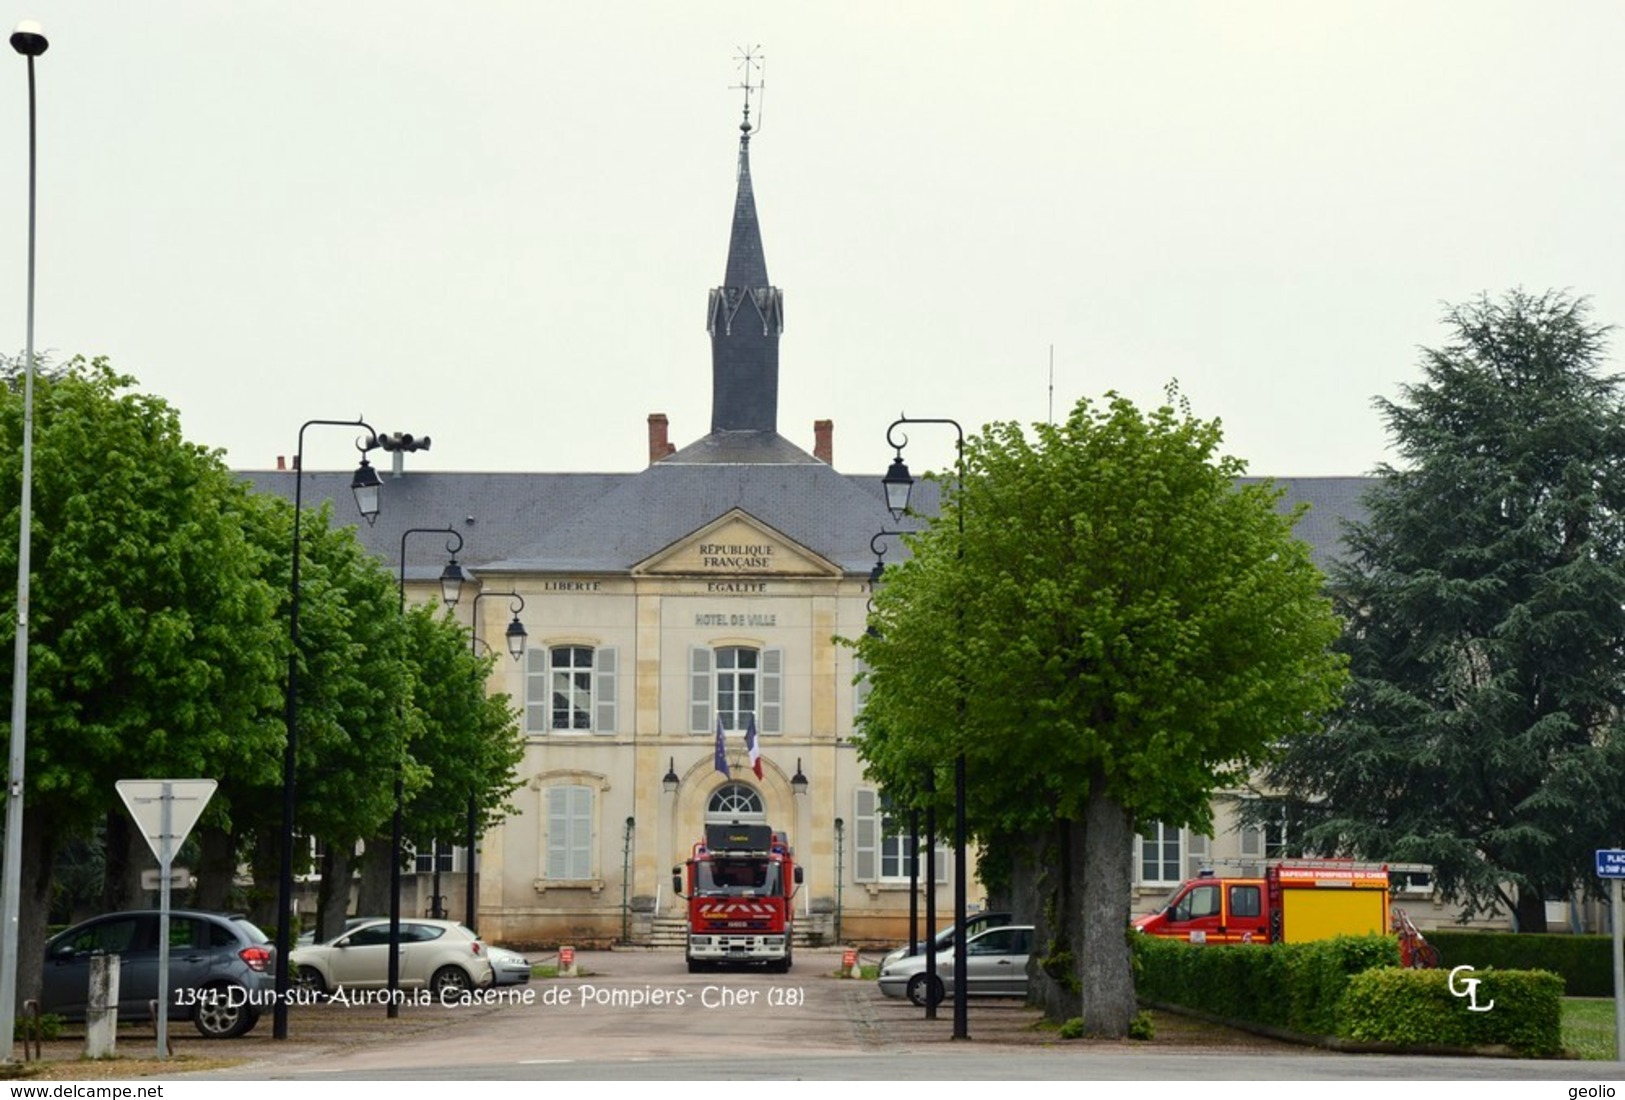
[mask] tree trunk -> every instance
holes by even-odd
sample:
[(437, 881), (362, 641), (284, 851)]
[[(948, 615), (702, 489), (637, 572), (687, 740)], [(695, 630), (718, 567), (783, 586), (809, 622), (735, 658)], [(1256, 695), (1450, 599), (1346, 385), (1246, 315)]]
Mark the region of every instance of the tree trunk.
[(1548, 929), (1546, 917), (1545, 903), (1538, 890), (1531, 887), (1519, 889), (1516, 910), (1517, 931), (1521, 933), (1545, 933)]
[(1083, 841), (1088, 874), (1083, 877), (1081, 914), (1083, 949), (1079, 957), (1084, 1034), (1106, 1038), (1124, 1038), (1138, 1010), (1128, 941), (1133, 858), (1133, 822), (1128, 812), (1107, 794), (1104, 773), (1096, 771), (1086, 803)]
[(354, 865), (352, 845), (329, 843), (323, 856), (316, 922), (316, 939), (321, 942), (330, 939), (343, 931), (350, 903), (352, 873)]
[(1079, 1015), (1078, 960), (1082, 944), (1079, 918), (1083, 871), (1084, 836), (1082, 823), (1057, 819), (1049, 830), (1018, 837), (1013, 844), (1012, 875), (1013, 914), (1020, 920), (1030, 918), (1035, 927), (1033, 960), (1029, 966), (1029, 1001), (1042, 1008), (1047, 1018), (1062, 1023)]
[(104, 875), (100, 908), (103, 913), (151, 907), (149, 892), (141, 888), (140, 879), (142, 870), (156, 865), (146, 838), (142, 835), (121, 802), (117, 808), (106, 813)]
[[(18, 955), (16, 961), (16, 1009), (19, 1014), (24, 1001), (40, 998), (42, 990), (44, 949), (52, 889), (51, 869), (57, 844), (56, 838), (46, 827), (49, 813), (24, 805), (19, 872)], [(8, 1051), (11, 1039), (7, 1037)]]
[(250, 857), (251, 883), (247, 900), (247, 911), (251, 920), (275, 940), (281, 915), (277, 912), (280, 888), (281, 844), (279, 832), (268, 828), (258, 833), (253, 851)]
[(367, 840), (365, 854), (361, 862), (357, 902), (357, 914), (364, 916), (387, 916), (390, 912), (390, 890), (391, 882), (390, 865), (392, 844), (389, 836)]
[(230, 908), (236, 873), (236, 845), (234, 836), (217, 826), (205, 826), (197, 831), (200, 854), (194, 903), (198, 908), (208, 910), (225, 910)]

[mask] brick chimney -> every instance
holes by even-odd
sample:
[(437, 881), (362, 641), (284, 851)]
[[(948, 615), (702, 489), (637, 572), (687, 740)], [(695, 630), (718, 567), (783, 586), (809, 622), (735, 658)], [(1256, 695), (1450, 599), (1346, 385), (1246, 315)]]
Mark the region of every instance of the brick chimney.
[(833, 466), (832, 447), (833, 421), (828, 419), (815, 420), (813, 427), (815, 438), (814, 457), (828, 465)]
[(662, 413), (653, 413), (648, 416), (648, 431), (649, 461), (651, 465), (671, 454), (675, 453), (676, 447), (668, 441), (668, 417)]

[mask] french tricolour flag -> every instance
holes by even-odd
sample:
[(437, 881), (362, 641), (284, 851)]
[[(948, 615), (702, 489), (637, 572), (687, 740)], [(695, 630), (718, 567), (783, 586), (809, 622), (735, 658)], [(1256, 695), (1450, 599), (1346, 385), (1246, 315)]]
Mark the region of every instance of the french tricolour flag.
[(757, 728), (753, 713), (748, 717), (745, 738), (745, 742), (752, 771), (759, 780), (763, 778), (764, 774), (759, 749)]

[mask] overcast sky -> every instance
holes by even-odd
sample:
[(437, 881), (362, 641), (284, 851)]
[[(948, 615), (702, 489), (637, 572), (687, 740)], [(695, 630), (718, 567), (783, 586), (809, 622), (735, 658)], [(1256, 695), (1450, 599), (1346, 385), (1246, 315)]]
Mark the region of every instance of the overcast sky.
[[(779, 431), (810, 451), (814, 419), (833, 418), (836, 468), (880, 472), (888, 460), (883, 431), (894, 415), (1031, 422), (1113, 389), (1149, 403), (1176, 377), (1198, 415), (1223, 419), (1228, 449), (1261, 475), (1361, 474), (1390, 456), (1372, 400), (1416, 379), (1419, 347), (1444, 342), (1443, 305), (1519, 286), (1589, 295), (1598, 321), (1625, 322), (1624, 4), (1611, 0), (963, 2), (760, 3), (347, 0), (340, 2), (3, 0), (9, 20), (39, 19), (52, 44), (37, 64), (40, 142), (36, 347), (53, 359), (100, 354), (178, 407), (190, 439), (223, 449), (234, 468), (266, 468), (293, 451), (302, 421), (365, 417), (379, 429), (432, 435), (414, 469), (634, 471), (646, 463), (646, 416), (666, 412), (678, 446), (706, 433), (711, 415), (706, 293), (722, 279), (735, 181), (741, 47), (760, 46), (766, 87), (751, 159), (769, 272), (786, 297)], [(24, 345), (27, 115), (25, 61), (0, 56), (0, 349)], [(306, 433), (306, 466), (347, 469), (354, 455), (339, 429)], [(952, 433), (922, 429), (908, 456), (916, 470), (948, 461)]]

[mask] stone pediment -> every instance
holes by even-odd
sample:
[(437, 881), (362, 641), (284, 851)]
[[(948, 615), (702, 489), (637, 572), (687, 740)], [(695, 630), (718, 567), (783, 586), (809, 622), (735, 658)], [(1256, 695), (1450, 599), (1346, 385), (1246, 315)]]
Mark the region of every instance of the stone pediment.
[(633, 566), (633, 576), (746, 577), (841, 577), (842, 571), (833, 563), (747, 513), (736, 508)]

